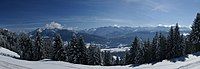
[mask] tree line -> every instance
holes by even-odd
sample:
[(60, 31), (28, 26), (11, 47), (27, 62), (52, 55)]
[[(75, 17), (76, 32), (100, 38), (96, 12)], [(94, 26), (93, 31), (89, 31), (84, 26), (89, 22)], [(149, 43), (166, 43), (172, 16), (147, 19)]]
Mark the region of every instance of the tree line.
[(134, 40), (132, 43), (130, 50), (126, 52), (125, 59), (124, 57), (125, 63), (126, 64), (134, 64), (138, 65), (146, 63), (153, 63), (161, 61), (166, 59), (169, 60), (173, 58), (177, 58), (182, 56), (186, 56), (188, 54), (194, 53), (200, 51), (200, 13), (197, 13), (197, 15), (191, 28), (193, 28), (192, 29), (189, 35), (185, 36), (182, 34), (180, 34), (178, 22), (173, 28), (173, 26), (171, 27), (167, 36), (165, 36), (161, 33), (156, 33), (152, 41), (148, 40), (147, 41), (143, 41), (137, 37), (136, 36)]
[(94, 45), (86, 46), (85, 44), (82, 36), (78, 36), (74, 34), (71, 39), (68, 43), (64, 43), (61, 38), (60, 34), (56, 34), (55, 37), (51, 38), (41, 36), (40, 31), (37, 31), (34, 38), (31, 38), (30, 35), (23, 33), (17, 34), (4, 29), (0, 29), (0, 46), (11, 50), (19, 54), (21, 59), (33, 61), (36, 61), (44, 59), (51, 59), (57, 61), (64, 61), (77, 64), (96, 65), (103, 65), (107, 66), (112, 65), (121, 65), (134, 64), (138, 65), (146, 63), (153, 63), (161, 61), (166, 59), (169, 60), (173, 58), (175, 58), (183, 56), (200, 51), (200, 13), (197, 13), (197, 15), (191, 28), (192, 29), (189, 35), (185, 36), (182, 34), (180, 32), (178, 23), (174, 26), (171, 27), (167, 36), (161, 33), (156, 33), (153, 39), (149, 39), (144, 41), (137, 37), (135, 37), (131, 45), (130, 50), (127, 50), (124, 57), (113, 57), (113, 56), (110, 51), (101, 51), (100, 48)]
[[(98, 47), (94, 44), (91, 44), (88, 46), (85, 45), (84, 41), (82, 36), (77, 36), (75, 33), (72, 37), (71, 41), (67, 42), (69, 43), (64, 43), (59, 34), (56, 34), (55, 37), (52, 38), (48, 37), (42, 37), (39, 30), (38, 30), (34, 36), (34, 38), (31, 38), (30, 35), (23, 33), (18, 34), (9, 31), (5, 29), (0, 29), (0, 47), (3, 47), (15, 52), (19, 54), (20, 55), (20, 59), (32, 61), (36, 61), (44, 59), (50, 59), (56, 61), (64, 61), (77, 64), (96, 65), (106, 65), (107, 60), (107, 56), (108, 57), (112, 58), (113, 57), (109, 54), (110, 55), (104, 54), (109, 52), (105, 51), (107, 52), (103, 52), (100, 51), (100, 47)], [(114, 60), (111, 62), (115, 62)], [(114, 65), (113, 63), (112, 65)], [(103, 60), (104, 59), (106, 60)]]

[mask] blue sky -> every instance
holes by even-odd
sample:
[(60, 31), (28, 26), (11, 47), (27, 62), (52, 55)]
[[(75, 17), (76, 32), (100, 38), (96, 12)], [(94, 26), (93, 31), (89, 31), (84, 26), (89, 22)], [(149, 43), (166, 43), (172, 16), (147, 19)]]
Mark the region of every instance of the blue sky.
[(197, 12), (200, 12), (200, 0), (0, 0), (0, 27), (17, 30), (31, 30), (39, 27), (43, 27), (47, 24), (53, 21), (55, 21), (63, 25), (65, 28), (70, 27), (77, 27), (82, 29), (89, 28), (114, 25), (125, 26), (156, 26), (159, 24), (166, 25), (170, 25), (174, 24), (178, 22), (179, 24), (183, 26), (187, 26), (191, 25), (194, 19)]

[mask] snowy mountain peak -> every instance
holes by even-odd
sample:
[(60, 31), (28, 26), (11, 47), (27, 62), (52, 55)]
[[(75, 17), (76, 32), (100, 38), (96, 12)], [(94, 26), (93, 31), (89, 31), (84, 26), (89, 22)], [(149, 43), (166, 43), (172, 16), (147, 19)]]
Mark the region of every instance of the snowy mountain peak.
[(47, 24), (46, 23), (45, 28), (50, 29), (63, 29), (64, 25), (63, 27), (61, 24), (54, 21), (49, 24)]

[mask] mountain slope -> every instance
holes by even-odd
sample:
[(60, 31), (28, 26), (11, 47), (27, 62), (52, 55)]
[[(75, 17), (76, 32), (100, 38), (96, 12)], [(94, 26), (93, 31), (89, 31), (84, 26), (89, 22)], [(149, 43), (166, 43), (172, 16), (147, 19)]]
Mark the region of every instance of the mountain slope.
[[(106, 27), (102, 27), (89, 29), (77, 31), (75, 31), (64, 29), (38, 29), (28, 33), (31, 35), (33, 35), (33, 38), (37, 30), (41, 31), (42, 36), (55, 37), (53, 36), (57, 33), (60, 34), (63, 40), (66, 41), (70, 41), (73, 34), (74, 33), (75, 33), (79, 36), (83, 36), (86, 43), (93, 43), (102, 45), (104, 47), (118, 47), (120, 45), (126, 45), (130, 44), (133, 40), (134, 37), (136, 36), (144, 40), (150, 39), (151, 40), (153, 36), (154, 36), (156, 32), (163, 33), (165, 35), (167, 35), (169, 30), (169, 27), (160, 26), (156, 27), (117, 27), (110, 26)], [(190, 29), (185, 27), (181, 27), (180, 29), (182, 34), (183, 33), (185, 34), (189, 33)]]
[[(140, 32), (144, 32), (148, 33), (151, 32), (149, 33), (154, 32), (154, 33), (157, 32), (168, 32), (170, 28), (170, 27), (161, 26), (153, 27), (122, 27), (108, 26), (109, 27), (105, 27), (93, 28), (80, 31), (81, 32), (91, 34), (96, 35), (107, 38), (114, 38), (119, 37), (132, 33)], [(186, 27), (180, 27), (180, 31), (183, 32), (189, 33), (187, 32), (190, 31), (190, 29)]]
[[(110, 26), (106, 27), (103, 27), (88, 29), (80, 31), (78, 32), (87, 33), (93, 35), (101, 36), (102, 37), (107, 38), (109, 39), (109, 43), (108, 46), (111, 47), (116, 47), (122, 44), (125, 45), (130, 44), (136, 36), (142, 39), (143, 40), (145, 40), (150, 39), (150, 40), (154, 37), (156, 32), (163, 33), (161, 34), (167, 35), (170, 28), (170, 27), (161, 26), (153, 27), (121, 27)], [(190, 30), (189, 28), (185, 27), (180, 27), (180, 32), (184, 34), (188, 34)]]
[(54, 37), (56, 33), (61, 35), (61, 37), (63, 40), (64, 41), (70, 41), (74, 33), (78, 35), (79, 36), (83, 36), (84, 39), (86, 43), (90, 43), (105, 44), (107, 41), (107, 39), (102, 37), (90, 34), (84, 33), (79, 33), (75, 31), (64, 29), (37, 29), (31, 32), (29, 32), (30, 36), (31, 34), (33, 38), (36, 33), (36, 31), (40, 30), (38, 31), (40, 31), (42, 36), (47, 37)]

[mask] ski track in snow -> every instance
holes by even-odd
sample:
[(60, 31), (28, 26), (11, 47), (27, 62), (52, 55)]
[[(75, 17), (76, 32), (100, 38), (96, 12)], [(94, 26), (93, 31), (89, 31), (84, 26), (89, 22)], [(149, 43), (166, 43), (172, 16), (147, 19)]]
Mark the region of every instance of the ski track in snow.
[(181, 66), (178, 68), (176, 69), (188, 69), (195, 68), (195, 67), (200, 65), (200, 61), (197, 61), (197, 62), (186, 64), (188, 65)]
[(14, 64), (13, 64), (3, 61), (0, 60), (0, 69), (32, 69), (27, 67), (26, 67)]
[(66, 67), (66, 69), (82, 69), (74, 66), (65, 65), (53, 63), (46, 63), (44, 64), (53, 65), (57, 65), (62, 67)]

